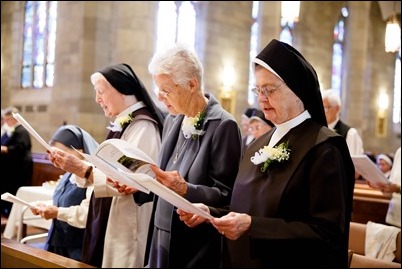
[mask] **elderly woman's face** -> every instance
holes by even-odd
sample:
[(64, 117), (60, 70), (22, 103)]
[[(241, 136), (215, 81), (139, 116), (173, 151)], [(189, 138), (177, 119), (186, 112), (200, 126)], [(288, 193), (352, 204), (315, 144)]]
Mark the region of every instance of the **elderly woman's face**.
[(185, 95), (189, 93), (186, 89), (182, 89), (182, 87), (173, 81), (170, 75), (164, 74), (153, 75), (154, 82), (158, 89), (159, 90), (157, 95), (159, 101), (163, 102), (167, 108), (170, 114), (176, 115), (177, 114), (183, 114), (183, 108), (186, 104), (186, 100)]
[(96, 102), (100, 105), (103, 110), (106, 117), (112, 117), (116, 116), (120, 113), (125, 109), (124, 95), (119, 92), (106, 81), (101, 79), (94, 84), (94, 88), (96, 93)]
[(301, 101), (287, 85), (277, 76), (264, 68), (256, 68), (255, 74), (256, 80), (256, 88), (259, 89), (258, 99), (260, 107), (266, 118), (275, 124), (281, 124), (294, 118), (304, 111), (304, 107)]

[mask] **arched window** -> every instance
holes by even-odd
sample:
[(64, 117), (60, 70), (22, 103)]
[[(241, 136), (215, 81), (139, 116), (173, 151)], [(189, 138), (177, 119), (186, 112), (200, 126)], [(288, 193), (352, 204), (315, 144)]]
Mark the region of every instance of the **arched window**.
[(348, 11), (347, 7), (343, 7), (341, 10), (340, 16), (337, 23), (334, 28), (334, 40), (333, 47), (332, 70), (332, 82), (331, 88), (340, 96), (342, 96), (342, 90), (341, 86), (342, 76), (342, 59), (344, 48), (344, 41), (346, 24), (347, 24)]
[(187, 44), (192, 47), (194, 47), (195, 41), (195, 36), (196, 14), (195, 9), (193, 5), (193, 1), (160, 1), (159, 4), (157, 31), (157, 42), (156, 49), (158, 50), (173, 44), (173, 43), (178, 42)]
[[(252, 14), (253, 23), (251, 29), (250, 49), (250, 64), (257, 54), (257, 47), (259, 36), (258, 34), (259, 30), (258, 16), (259, 12), (259, 1), (253, 1)], [(248, 96), (248, 101), (249, 105), (253, 105), (255, 102), (255, 97), (253, 93), (252, 94), (251, 89), (255, 87), (255, 79), (252, 67), (252, 63), (250, 65), (249, 71), (249, 75)]]
[(295, 24), (298, 20), (300, 7), (300, 1), (282, 1), (281, 4), (281, 26), (282, 30), (279, 37), (280, 41), (284, 42), (290, 45), (293, 45), (293, 32), (295, 28)]
[(55, 51), (56, 35), (57, 1), (26, 1), (25, 8), (24, 33), (21, 84), (22, 88), (37, 88), (52, 87), (54, 82)]

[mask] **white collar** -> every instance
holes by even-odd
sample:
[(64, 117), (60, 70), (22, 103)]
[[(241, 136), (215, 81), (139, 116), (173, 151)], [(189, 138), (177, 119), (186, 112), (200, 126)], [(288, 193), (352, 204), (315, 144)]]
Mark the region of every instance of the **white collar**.
[(331, 130), (334, 130), (335, 127), (337, 123), (338, 123), (340, 119), (339, 120), (339, 116), (337, 116), (335, 120), (331, 123), (328, 124), (328, 128)]
[(311, 117), (310, 113), (306, 110), (305, 111), (296, 117), (288, 121), (278, 125), (276, 125), (276, 129), (269, 142), (268, 147), (272, 147), (277, 144), (278, 141), (289, 132), (289, 130), (297, 126), (303, 122), (307, 119), (311, 118)]
[(121, 116), (126, 116), (131, 113), (131, 112), (136, 111), (141, 108), (146, 107), (145, 103), (142, 101), (140, 101), (130, 106), (116, 116), (116, 118), (123, 117)]

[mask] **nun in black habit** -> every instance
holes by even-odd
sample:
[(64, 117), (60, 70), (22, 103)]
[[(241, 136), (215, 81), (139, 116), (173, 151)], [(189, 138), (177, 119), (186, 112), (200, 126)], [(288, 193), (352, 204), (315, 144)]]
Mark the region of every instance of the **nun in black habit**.
[[(107, 183), (106, 175), (97, 169), (83, 163), (64, 152), (56, 151), (52, 155), (52, 162), (67, 171), (74, 173), (82, 178), (76, 180), (83, 185), (93, 184), (94, 188), (89, 207), (88, 218), (85, 231), (83, 244), (82, 261), (93, 266), (107, 268), (134, 268), (143, 267), (145, 250), (152, 207), (152, 202), (140, 207), (136, 205), (132, 195), (122, 195), (112, 185)], [(110, 130), (106, 139), (115, 138), (124, 140), (143, 151), (150, 157), (156, 161), (160, 150), (161, 142), (161, 136), (164, 118), (162, 113), (152, 100), (145, 87), (129, 65), (123, 63), (108, 66), (101, 70), (91, 75), (91, 81), (94, 86), (96, 96), (95, 100), (102, 108), (106, 117), (115, 119), (108, 128)]]
[[(223, 267), (258, 268), (347, 268), (349, 223), (351, 216), (354, 182), (354, 169), (345, 140), (327, 128), (317, 75), (314, 69), (304, 57), (293, 47), (277, 40), (272, 40), (253, 61), (257, 87), (253, 90), (258, 96), (259, 105), (266, 118), (277, 126), (253, 142), (247, 149), (241, 163), (234, 187), (229, 210), (201, 206), (217, 217), (210, 221), (225, 238)], [(193, 227), (203, 220), (189, 213), (178, 210), (181, 218), (186, 224)]]

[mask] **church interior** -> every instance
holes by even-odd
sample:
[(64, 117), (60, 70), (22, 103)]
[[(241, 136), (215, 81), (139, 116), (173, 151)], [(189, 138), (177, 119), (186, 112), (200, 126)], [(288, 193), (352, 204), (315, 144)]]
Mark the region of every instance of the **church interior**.
[[(56, 129), (65, 123), (81, 126), (100, 142), (106, 138), (108, 124), (114, 119), (108, 119), (95, 101), (95, 92), (90, 80), (91, 74), (111, 64), (128, 63), (139, 77), (158, 106), (167, 112), (157, 98), (158, 93), (148, 69), (148, 64), (155, 51), (172, 42), (190, 42), (202, 62), (204, 69), (204, 91), (213, 94), (227, 111), (241, 124), (242, 115), (247, 108), (259, 106), (257, 98), (250, 90), (255, 87), (251, 62), (252, 58), (274, 38), (292, 44), (313, 66), (318, 75), (321, 90), (331, 89), (339, 94), (342, 103), (340, 115), (341, 120), (357, 130), (363, 141), (364, 152), (373, 156), (384, 154), (392, 156), (401, 144), (401, 60), (400, 41), (401, 1), (163, 1), (107, 1), (1, 1), (1, 109), (12, 106), (18, 108), (21, 114), (46, 142)], [(357, 183), (361, 187), (355, 190), (353, 222), (363, 224), (370, 220), (383, 224), (390, 198), (379, 191), (368, 190), (367, 184)], [(32, 185), (43, 185), (50, 177), (55, 179), (64, 172), (42, 160), (46, 154), (46, 150), (36, 139), (32, 139), (32, 151), (35, 163)], [(398, 256), (393, 264), (374, 264), (378, 267), (396, 266), (400, 269), (400, 235), (399, 231)], [(351, 243), (361, 246), (360, 237), (364, 236), (366, 226), (355, 227), (359, 236)], [(388, 33), (388, 26), (392, 22), (397, 29), (392, 33)], [(3, 240), (2, 236), (2, 268), (3, 264)], [(46, 255), (40, 265), (46, 263)], [(40, 18), (40, 14), (45, 15), (45, 19)]]

